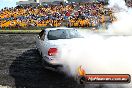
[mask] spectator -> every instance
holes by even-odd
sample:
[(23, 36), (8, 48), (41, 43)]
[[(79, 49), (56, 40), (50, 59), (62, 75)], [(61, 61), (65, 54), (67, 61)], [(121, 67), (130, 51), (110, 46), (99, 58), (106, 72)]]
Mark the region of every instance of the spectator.
[(0, 26), (1, 28), (6, 27), (23, 27), (34, 26), (43, 27), (52, 26), (57, 27), (55, 26), (60, 26), (65, 23), (66, 23), (67, 26), (84, 27), (95, 26), (95, 24), (101, 24), (105, 22), (106, 22), (105, 16), (109, 16), (110, 20), (113, 21), (113, 17), (114, 18), (112, 14), (112, 10), (110, 10), (107, 8), (105, 8), (103, 4), (99, 3), (86, 3), (82, 4), (76, 3), (70, 3), (66, 4), (54, 5), (49, 4), (49, 5), (47, 4), (43, 6), (39, 6), (35, 7), (31, 6), (18, 6), (14, 8), (5, 8), (0, 11)]

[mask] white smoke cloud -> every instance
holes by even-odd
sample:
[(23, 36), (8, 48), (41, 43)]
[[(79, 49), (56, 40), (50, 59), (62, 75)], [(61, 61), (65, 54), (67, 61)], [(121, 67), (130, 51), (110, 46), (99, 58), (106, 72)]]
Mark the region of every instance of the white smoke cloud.
[(109, 7), (117, 7), (125, 9), (129, 8), (126, 6), (125, 0), (109, 0)]
[(120, 12), (115, 14), (115, 15), (117, 19), (117, 21), (116, 21), (111, 25), (110, 25), (108, 30), (110, 31), (108, 32), (111, 32), (115, 34), (116, 34), (120, 35), (118, 34), (123, 35), (132, 35), (132, 25), (131, 24), (132, 20), (132, 16), (131, 18), (132, 14), (132, 9), (129, 9), (127, 12), (123, 11), (125, 12)]
[(114, 11), (114, 15), (117, 19), (117, 21), (116, 21), (109, 26), (108, 31), (113, 34), (120, 35), (132, 35), (132, 25), (131, 24), (132, 20), (132, 16), (131, 18), (132, 14), (132, 8), (128, 8), (125, 3), (125, 0), (109, 0), (109, 6), (108, 7), (112, 8), (116, 11)]
[[(64, 58), (65, 59), (67, 63), (65, 63), (65, 64), (70, 66), (71, 72), (73, 75), (76, 74), (76, 70), (78, 66), (82, 65), (88, 74), (128, 74), (132, 75), (132, 63), (131, 65), (132, 59), (132, 53), (131, 55), (132, 49), (132, 36), (122, 36), (125, 35), (132, 35), (132, 27), (131, 23), (132, 19), (132, 12), (131, 8), (126, 7), (125, 4), (124, 0), (110, 0), (109, 3), (110, 4), (109, 6), (116, 9), (122, 9), (114, 15), (117, 17), (117, 21), (111, 24), (108, 29), (108, 32), (106, 32), (106, 35), (102, 35), (97, 33), (90, 33), (86, 35), (90, 35), (84, 39), (73, 39), (73, 41), (68, 43), (70, 44), (70, 46), (62, 49), (63, 53), (62, 58)], [(117, 85), (103, 85), (103, 88), (131, 88), (132, 86), (131, 84), (121, 84)], [(109, 33), (116, 35), (121, 35), (119, 36), (108, 36)], [(99, 88), (97, 86), (93, 85), (92, 86), (92, 87), (90, 85), (90, 88)]]
[[(78, 66), (82, 65), (84, 69), (85, 69), (87, 74), (130, 74), (131, 76), (132, 72), (132, 68), (131, 70), (132, 64), (131, 65), (132, 59), (132, 54), (131, 56), (132, 49), (131, 44), (132, 46), (132, 36), (102, 36), (97, 34), (93, 34), (88, 37), (89, 38), (81, 39), (79, 40), (75, 39), (71, 42), (68, 43), (70, 43), (70, 47), (63, 48), (63, 54), (61, 58), (65, 59), (67, 63), (64, 64), (71, 66), (70, 67), (71, 72), (69, 72), (69, 74), (76, 75), (76, 71), (78, 67)], [(118, 88), (114, 86), (110, 88)], [(127, 83), (125, 86), (128, 86), (128, 85)], [(124, 85), (120, 85), (120, 86), (124, 86)], [(130, 86), (132, 87), (130, 84), (129, 86)], [(129, 87), (125, 87), (128, 88), (130, 88)], [(105, 88), (107, 88), (106, 86)]]

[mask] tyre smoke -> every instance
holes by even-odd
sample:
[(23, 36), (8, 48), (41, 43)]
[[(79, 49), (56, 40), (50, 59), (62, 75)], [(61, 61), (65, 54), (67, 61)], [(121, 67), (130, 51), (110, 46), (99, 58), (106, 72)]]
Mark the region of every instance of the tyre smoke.
[[(76, 70), (78, 67), (78, 66), (82, 65), (85, 70), (86, 70), (87, 74), (128, 74), (132, 75), (132, 51), (132, 23), (132, 9), (127, 7), (125, 4), (124, 0), (109, 0), (109, 6), (107, 7), (113, 8), (116, 10), (118, 10), (118, 12), (114, 13), (114, 14), (117, 19), (117, 21), (112, 23), (108, 28), (106, 32), (102, 34), (98, 33), (94, 33), (90, 32), (86, 35), (84, 39), (73, 39), (73, 41), (71, 42), (69, 42), (69, 47), (63, 48), (61, 57), (65, 59), (66, 60), (65, 65), (69, 65), (70, 69), (69, 75), (70, 74), (74, 75), (73, 76), (76, 74)], [(130, 88), (132, 87), (131, 83), (129, 84), (117, 84), (109, 85), (111, 84), (105, 85), (105, 84), (100, 87), (100, 85), (93, 85), (89, 88)]]

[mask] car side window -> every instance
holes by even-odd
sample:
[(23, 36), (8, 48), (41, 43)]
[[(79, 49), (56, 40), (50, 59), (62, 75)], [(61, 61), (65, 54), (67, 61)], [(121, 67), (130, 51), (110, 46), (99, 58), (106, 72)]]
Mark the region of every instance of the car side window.
[(39, 34), (39, 38), (42, 40), (46, 39), (45, 38), (45, 30), (42, 30)]

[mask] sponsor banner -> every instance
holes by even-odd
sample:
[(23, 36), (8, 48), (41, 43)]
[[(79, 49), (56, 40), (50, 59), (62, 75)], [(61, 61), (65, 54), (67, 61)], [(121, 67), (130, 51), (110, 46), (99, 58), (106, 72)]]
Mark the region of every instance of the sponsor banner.
[(116, 83), (130, 83), (131, 81), (131, 76), (128, 74), (87, 74), (83, 76), (78, 77), (80, 78), (79, 79), (80, 84), (89, 83), (113, 83), (111, 84)]

